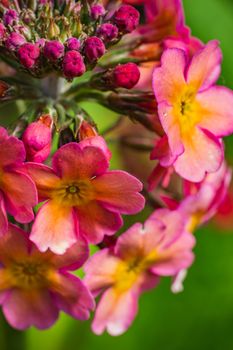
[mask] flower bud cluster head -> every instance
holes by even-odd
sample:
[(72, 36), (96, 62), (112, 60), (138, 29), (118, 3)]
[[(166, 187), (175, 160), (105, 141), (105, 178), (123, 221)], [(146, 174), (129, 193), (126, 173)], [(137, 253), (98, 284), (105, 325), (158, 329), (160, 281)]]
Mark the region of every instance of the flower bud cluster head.
[(9, 55), (20, 63), (22, 68), (25, 69), (34, 76), (40, 78), (54, 71), (60, 75), (70, 80), (81, 75), (86, 71), (94, 68), (100, 58), (106, 53), (107, 49), (118, 42), (124, 34), (132, 32), (137, 26), (139, 22), (139, 13), (135, 8), (129, 5), (118, 5), (109, 12), (102, 4), (96, 1), (91, 5), (86, 1), (61, 1), (57, 2), (41, 0), (25, 7), (15, 7), (14, 3), (4, 9), (0, 16), (0, 46), (4, 51), (6, 55)]

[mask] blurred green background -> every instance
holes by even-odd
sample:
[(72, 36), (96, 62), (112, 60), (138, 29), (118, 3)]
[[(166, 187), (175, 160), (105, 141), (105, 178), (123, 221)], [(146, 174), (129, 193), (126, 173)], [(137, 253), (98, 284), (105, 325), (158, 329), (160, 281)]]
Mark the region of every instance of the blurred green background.
[[(170, 350), (227, 350), (233, 349), (233, 232), (222, 232), (212, 224), (207, 227), (202, 228), (197, 234), (196, 260), (189, 273), (185, 283), (185, 291), (177, 296), (170, 293), (170, 280), (164, 279), (157, 289), (143, 295), (140, 301), (140, 311), (133, 325), (125, 335), (115, 338), (108, 335), (96, 336), (90, 332), (90, 322), (81, 323), (73, 320), (66, 315), (62, 315), (59, 321), (52, 329), (43, 332), (31, 329), (23, 334), (10, 330), (1, 321), (0, 328), (0, 350), (74, 350), (95, 350), (108, 348), (112, 350), (118, 349), (127, 350), (147, 349)], [(187, 23), (191, 28), (193, 34), (206, 42), (211, 39), (219, 39), (224, 55), (223, 68), (220, 83), (233, 88), (233, 0), (184, 0)], [(111, 122), (111, 115), (95, 107), (89, 106), (89, 110), (95, 119), (100, 121), (102, 125)], [(227, 143), (227, 150), (230, 163), (233, 154), (233, 138), (228, 138)], [(6, 342), (5, 336), (9, 333), (12, 342)]]

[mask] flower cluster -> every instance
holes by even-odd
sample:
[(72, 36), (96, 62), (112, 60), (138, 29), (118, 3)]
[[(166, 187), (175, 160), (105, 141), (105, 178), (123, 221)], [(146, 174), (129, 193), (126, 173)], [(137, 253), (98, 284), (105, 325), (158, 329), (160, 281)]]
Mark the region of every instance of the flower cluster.
[[(7, 129), (0, 127), (0, 302), (4, 315), (11, 326), (23, 330), (31, 326), (43, 329), (50, 327), (58, 317), (59, 311), (63, 311), (76, 319), (87, 320), (91, 311), (95, 311), (92, 329), (94, 333), (101, 334), (106, 330), (112, 335), (121, 335), (131, 325), (138, 311), (138, 300), (142, 293), (156, 287), (162, 278), (170, 277), (172, 293), (183, 291), (183, 281), (194, 260), (195, 230), (215, 216), (226, 201), (232, 174), (224, 155), (224, 137), (233, 133), (233, 92), (228, 88), (216, 85), (221, 69), (222, 54), (217, 40), (205, 44), (193, 37), (185, 22), (182, 4), (180, 0), (80, 1), (5, 1), (0, 5), (0, 56), (6, 65), (0, 81), (0, 100), (23, 100), (25, 111)], [(119, 115), (117, 121), (104, 131), (96, 125), (94, 118), (88, 114), (87, 102), (99, 104)], [(146, 204), (151, 215), (143, 223), (136, 222), (130, 227), (124, 226), (123, 215), (133, 215), (141, 212)], [(125, 170), (112, 170), (110, 163), (112, 156), (110, 149), (111, 142), (115, 144)], [(81, 268), (85, 272), (82, 280), (71, 272)], [(90, 256), (89, 244), (95, 245), (95, 253)], [(95, 307), (95, 296), (101, 296)]]

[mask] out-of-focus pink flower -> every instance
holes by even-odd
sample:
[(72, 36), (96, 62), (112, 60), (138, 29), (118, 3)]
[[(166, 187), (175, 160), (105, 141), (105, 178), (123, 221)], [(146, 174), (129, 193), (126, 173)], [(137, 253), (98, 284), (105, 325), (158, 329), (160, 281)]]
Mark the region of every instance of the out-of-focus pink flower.
[(212, 40), (202, 49), (195, 54), (190, 62), (182, 49), (169, 49), (164, 52), (161, 62), (161, 67), (155, 69), (153, 76), (153, 85), (154, 91), (158, 104), (158, 111), (160, 120), (167, 137), (171, 155), (174, 160), (173, 165), (177, 173), (182, 177), (193, 182), (199, 182), (203, 180), (206, 173), (211, 173), (218, 170), (223, 160), (223, 153), (221, 137), (228, 135), (233, 132), (233, 95), (232, 91), (224, 87), (214, 85), (219, 77), (222, 57), (221, 51), (218, 46), (218, 42)]
[(12, 32), (8, 37), (6, 40), (5, 44), (8, 50), (10, 50), (14, 51), (18, 49), (21, 46), (26, 43), (26, 40), (24, 36), (18, 33), (14, 32)]
[(101, 334), (105, 329), (112, 335), (120, 335), (130, 326), (138, 311), (138, 300), (141, 293), (145, 291), (153, 288), (158, 284), (160, 276), (174, 276), (191, 265), (194, 257), (192, 251), (195, 241), (194, 237), (185, 231), (185, 222), (179, 212), (173, 212), (166, 209), (156, 210), (144, 225), (137, 223), (120, 236), (114, 248), (104, 249), (98, 252), (91, 257), (84, 267), (86, 276), (84, 280), (95, 296), (102, 292), (102, 296), (98, 305), (92, 327), (93, 331), (97, 334)]
[(7, 233), (0, 241), (0, 302), (2, 306), (3, 313), (10, 325), (16, 329), (23, 330), (31, 326), (43, 329), (49, 328), (58, 318), (60, 310), (79, 320), (85, 320), (89, 318), (89, 313), (94, 307), (94, 302), (91, 294), (79, 278), (69, 273), (69, 270), (74, 270), (82, 266), (88, 256), (88, 249), (87, 244), (83, 239), (79, 239), (77, 243), (70, 248), (65, 255), (58, 256), (50, 252), (46, 253), (40, 253), (36, 247), (30, 242), (27, 234), (23, 231), (13, 225), (9, 225), (9, 229)]
[(15, 23), (13, 22), (17, 22), (19, 17), (17, 13), (14, 9), (10, 9), (6, 11), (3, 16), (3, 21), (6, 26), (11, 26)]
[(113, 17), (113, 21), (117, 26), (120, 32), (126, 33), (130, 33), (136, 29), (139, 23), (140, 18), (140, 14), (139, 13), (133, 6), (129, 5), (122, 5), (115, 13)]
[(86, 237), (89, 242), (98, 243), (102, 241), (104, 235), (112, 235), (122, 226), (122, 219), (120, 214), (133, 214), (138, 212), (144, 208), (144, 198), (138, 193), (142, 188), (142, 184), (134, 177), (123, 171), (109, 171), (109, 160), (106, 154), (106, 147), (103, 146), (104, 141), (99, 142), (100, 137), (90, 137), (79, 143), (69, 143), (60, 148), (55, 154), (52, 162), (53, 166), (52, 168), (34, 163), (29, 163), (26, 165), (27, 171), (34, 180), (37, 186), (38, 192), (41, 199), (47, 199), (47, 201), (41, 208), (38, 213), (32, 228), (30, 239), (36, 244), (41, 251), (45, 251), (49, 248), (54, 252), (60, 254), (64, 253), (70, 246), (76, 242), (79, 235)]
[(104, 15), (106, 11), (105, 10), (104, 6), (103, 6), (100, 4), (96, 4), (92, 6), (91, 6), (90, 10), (92, 19), (95, 20), (96, 20), (100, 17)]
[(33, 220), (34, 216), (32, 208), (37, 204), (37, 195), (36, 188), (30, 177), (19, 170), (25, 160), (25, 151), (23, 142), (14, 137), (8, 135), (6, 130), (1, 127), (0, 130), (0, 179), (1, 177), (0, 186), (0, 236), (5, 234), (8, 228), (7, 213), (13, 216), (19, 223), (27, 223)]
[(42, 115), (37, 121), (30, 124), (26, 129), (23, 135), (22, 139), (24, 143), (26, 151), (26, 156), (28, 161), (32, 161), (35, 162), (40, 163), (44, 162), (48, 157), (50, 153), (51, 148), (52, 136), (52, 126), (53, 122), (50, 115)]
[(105, 23), (101, 25), (97, 28), (97, 33), (98, 37), (100, 37), (104, 42), (108, 42), (112, 40), (117, 38), (118, 34), (118, 28), (114, 25), (110, 23)]

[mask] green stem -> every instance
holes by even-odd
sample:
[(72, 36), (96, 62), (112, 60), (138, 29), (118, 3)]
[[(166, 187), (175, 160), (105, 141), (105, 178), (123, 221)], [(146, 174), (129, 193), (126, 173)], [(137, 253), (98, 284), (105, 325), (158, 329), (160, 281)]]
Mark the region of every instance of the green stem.
[(0, 314), (0, 340), (1, 350), (13, 350), (26, 349), (26, 341), (25, 332), (22, 332), (15, 330), (8, 325), (4, 318), (2, 314)]

